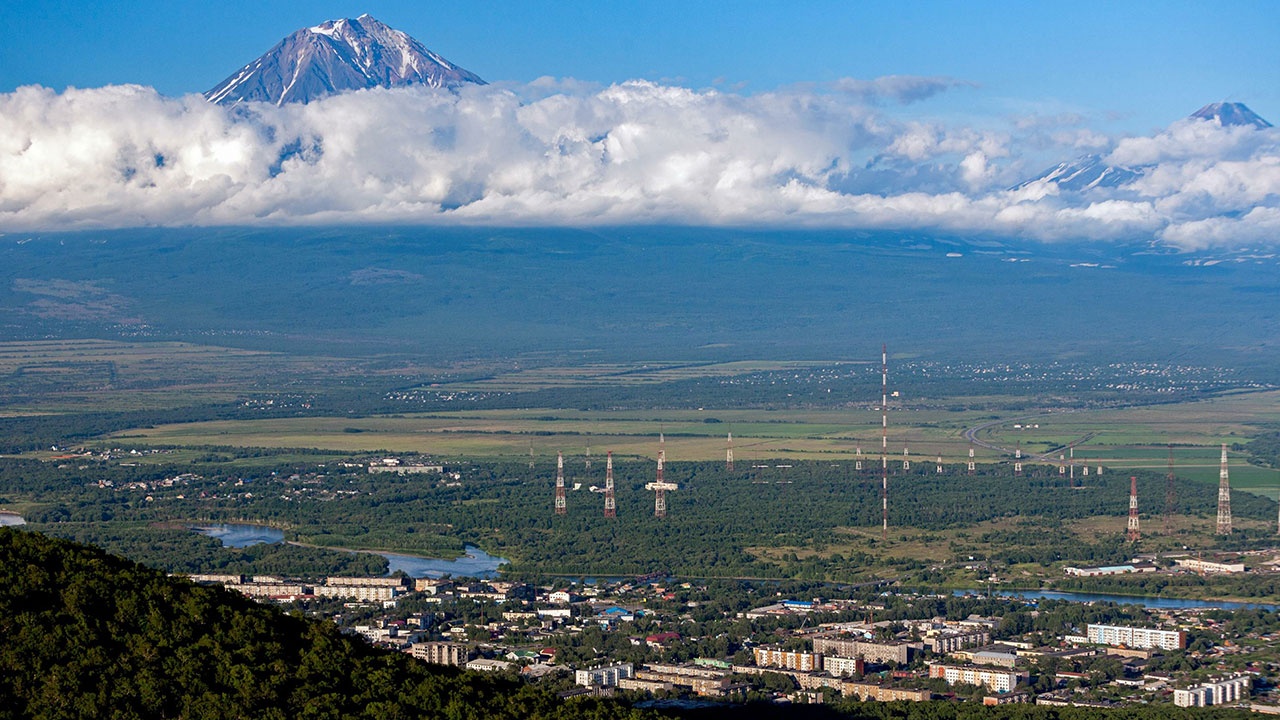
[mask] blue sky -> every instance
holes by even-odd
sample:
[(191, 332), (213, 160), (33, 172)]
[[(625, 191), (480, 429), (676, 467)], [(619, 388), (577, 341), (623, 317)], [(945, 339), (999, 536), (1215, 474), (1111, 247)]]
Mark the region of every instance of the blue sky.
[(1025, 113), (1079, 112), (1110, 131), (1146, 133), (1215, 100), (1242, 101), (1275, 123), (1280, 116), (1280, 3), (1270, 2), (837, 2), (588, 2), (577, 0), (430, 3), (388, 0), (291, 2), (184, 2), (137, 0), (125, 3), (64, 0), (4, 1), (0, 6), (10, 30), (0, 49), (0, 92), (30, 84), (87, 87), (126, 82), (148, 85), (167, 95), (204, 91), (299, 27), (366, 12), (419, 38), (435, 51), (492, 81), (526, 81), (546, 75), (606, 83), (641, 78), (700, 88), (718, 86), (750, 94), (794, 83), (896, 75), (949, 76), (976, 84), (901, 110), (902, 115), (970, 116), (972, 121)]
[[(576, 0), (446, 3), (393, 0), (282, 2), (137, 0), (124, 2), (0, 1), (9, 36), (0, 46), (0, 230), (177, 225), (373, 223), (580, 226), (666, 223), (686, 225), (887, 228), (1039, 239), (1152, 240), (1187, 250), (1228, 247), (1269, 257), (1280, 243), (1280, 130), (1184, 119), (1206, 102), (1239, 101), (1280, 124), (1280, 2), (1026, 2), (668, 2), (601, 3)], [(440, 92), (422, 87), (334, 94), (305, 105), (254, 103), (232, 109), (198, 97), (299, 28), (366, 12), (410, 34), (443, 56), (495, 83)]]

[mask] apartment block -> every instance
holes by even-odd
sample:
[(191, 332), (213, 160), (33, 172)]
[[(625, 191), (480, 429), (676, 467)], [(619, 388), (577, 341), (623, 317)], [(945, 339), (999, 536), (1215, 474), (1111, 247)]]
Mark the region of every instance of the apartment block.
[(821, 670), (823, 665), (823, 658), (822, 654), (793, 651), (788, 651), (777, 648), (759, 648), (754, 648), (755, 664), (762, 667), (776, 667), (794, 670), (805, 671)]
[(1180, 707), (1200, 707), (1225, 704), (1239, 701), (1249, 695), (1251, 679), (1247, 676), (1237, 676), (1224, 680), (1195, 686), (1190, 688), (1174, 690), (1174, 704)]
[(1089, 643), (1145, 649), (1157, 648), (1167, 650), (1185, 649), (1186, 645), (1186, 633), (1178, 630), (1163, 630), (1148, 628), (1088, 624), (1086, 636)]
[(942, 678), (950, 685), (961, 683), (983, 686), (1000, 693), (1011, 692), (1025, 675), (1011, 671), (989, 668), (935, 664), (930, 664), (929, 669), (929, 676), (933, 678)]

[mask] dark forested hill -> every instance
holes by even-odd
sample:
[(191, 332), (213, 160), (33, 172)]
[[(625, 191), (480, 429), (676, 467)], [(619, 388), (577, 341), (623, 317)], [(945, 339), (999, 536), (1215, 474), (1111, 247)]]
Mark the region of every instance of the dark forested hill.
[(552, 695), (513, 681), (427, 665), (399, 653), (378, 650), (339, 633), (333, 625), (290, 616), (222, 590), (197, 586), (88, 547), (23, 531), (0, 528), (0, 718), (144, 717), (149, 718), (619, 718), (644, 716), (624, 705), (590, 700), (559, 703)]

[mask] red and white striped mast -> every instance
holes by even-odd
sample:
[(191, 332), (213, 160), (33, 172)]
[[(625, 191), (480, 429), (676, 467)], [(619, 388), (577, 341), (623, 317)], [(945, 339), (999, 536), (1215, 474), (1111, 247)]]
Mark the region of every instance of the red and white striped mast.
[(616, 518), (616, 504), (614, 490), (614, 473), (611, 450), (607, 455), (604, 508), (604, 516), (608, 518)]
[(882, 450), (881, 454), (882, 474), (882, 540), (887, 540), (887, 480), (888, 476), (887, 465), (887, 344), (882, 344)]
[(555, 514), (560, 515), (567, 515), (567, 505), (565, 489), (563, 455), (558, 452), (557, 463), (556, 493), (555, 496)]

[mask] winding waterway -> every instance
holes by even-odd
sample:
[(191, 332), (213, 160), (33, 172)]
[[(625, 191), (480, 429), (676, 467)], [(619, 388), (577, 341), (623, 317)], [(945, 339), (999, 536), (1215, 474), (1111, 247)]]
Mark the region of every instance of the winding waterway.
[[(389, 563), (388, 575), (401, 570), (411, 577), (440, 577), (447, 574), (456, 577), (469, 577), (481, 579), (490, 579), (498, 576), (498, 567), (507, 562), (504, 558), (490, 555), (475, 546), (467, 545), (464, 549), (465, 556), (453, 559), (431, 558), (384, 552), (372, 552), (387, 559)], [(240, 548), (258, 544), (271, 544), (284, 542), (284, 531), (262, 525), (245, 523), (220, 523), (191, 527), (193, 531), (220, 540), (225, 547)], [(356, 552), (339, 548), (329, 548), (337, 551)]]

